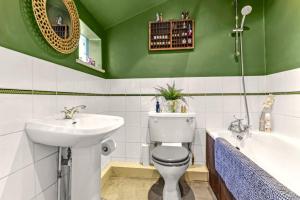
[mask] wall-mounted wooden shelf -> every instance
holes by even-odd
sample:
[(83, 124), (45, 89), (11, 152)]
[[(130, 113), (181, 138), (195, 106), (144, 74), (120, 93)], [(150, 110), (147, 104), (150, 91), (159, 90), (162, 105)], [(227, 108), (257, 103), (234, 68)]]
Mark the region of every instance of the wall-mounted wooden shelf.
[(192, 20), (169, 20), (171, 21), (157, 22), (149, 22), (149, 50), (151, 51), (166, 50), (175, 50), (190, 49), (194, 49), (194, 32), (195, 28), (194, 21)]
[(65, 25), (52, 25), (52, 27), (54, 31), (59, 37), (63, 39), (67, 39), (69, 36), (69, 26)]

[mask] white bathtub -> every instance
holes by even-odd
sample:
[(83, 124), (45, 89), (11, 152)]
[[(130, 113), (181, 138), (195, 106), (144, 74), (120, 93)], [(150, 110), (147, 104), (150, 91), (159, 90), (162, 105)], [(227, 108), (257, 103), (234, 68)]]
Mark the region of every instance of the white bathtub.
[(233, 134), (229, 131), (208, 129), (207, 131), (211, 137), (215, 139), (219, 137), (226, 139), (230, 143), (234, 146), (239, 147), (241, 152), (253, 161), (259, 166), (296, 194), (300, 196), (300, 140), (283, 136), (282, 134), (272, 133), (266, 133), (255, 131), (253, 131), (242, 141), (237, 140), (235, 134)]

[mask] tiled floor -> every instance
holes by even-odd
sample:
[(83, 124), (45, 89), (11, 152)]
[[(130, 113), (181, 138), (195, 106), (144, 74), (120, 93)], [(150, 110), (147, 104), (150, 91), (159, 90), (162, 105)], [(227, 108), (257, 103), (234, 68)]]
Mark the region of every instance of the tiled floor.
[[(127, 178), (123, 177), (111, 177), (102, 189), (102, 198), (105, 200), (148, 200), (148, 194), (149, 196), (149, 200), (162, 200), (162, 197), (161, 197), (163, 182), (156, 179)], [(207, 182), (194, 181), (186, 184), (186, 182), (182, 184), (184, 187), (187, 194), (183, 198), (183, 200), (215, 200), (214, 196), (211, 191), (210, 187)], [(149, 193), (150, 189), (152, 191)]]

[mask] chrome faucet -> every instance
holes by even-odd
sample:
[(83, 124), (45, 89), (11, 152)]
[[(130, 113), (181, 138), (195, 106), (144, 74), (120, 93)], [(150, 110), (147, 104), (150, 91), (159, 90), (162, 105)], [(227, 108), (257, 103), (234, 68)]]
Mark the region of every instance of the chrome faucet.
[(69, 109), (66, 107), (65, 107), (63, 111), (60, 111), (65, 114), (65, 119), (73, 119), (74, 115), (77, 113), (79, 113), (79, 109), (85, 109), (88, 107), (84, 105), (78, 105), (80, 106), (76, 106)]
[(242, 123), (243, 119), (239, 119), (235, 117), (237, 119), (233, 121), (228, 128), (228, 130), (234, 133), (238, 133), (237, 137), (240, 141), (241, 140), (244, 138), (244, 134), (249, 132), (250, 127), (246, 124), (244, 124)]

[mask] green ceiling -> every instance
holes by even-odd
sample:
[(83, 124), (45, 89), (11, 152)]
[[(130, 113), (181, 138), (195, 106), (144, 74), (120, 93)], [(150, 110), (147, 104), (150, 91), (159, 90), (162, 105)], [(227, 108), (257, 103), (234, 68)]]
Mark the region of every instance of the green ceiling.
[(167, 1), (168, 0), (125, 0), (127, 1), (121, 0), (80, 0), (85, 7), (95, 18), (101, 26), (105, 29), (107, 29), (128, 19), (151, 8)]

